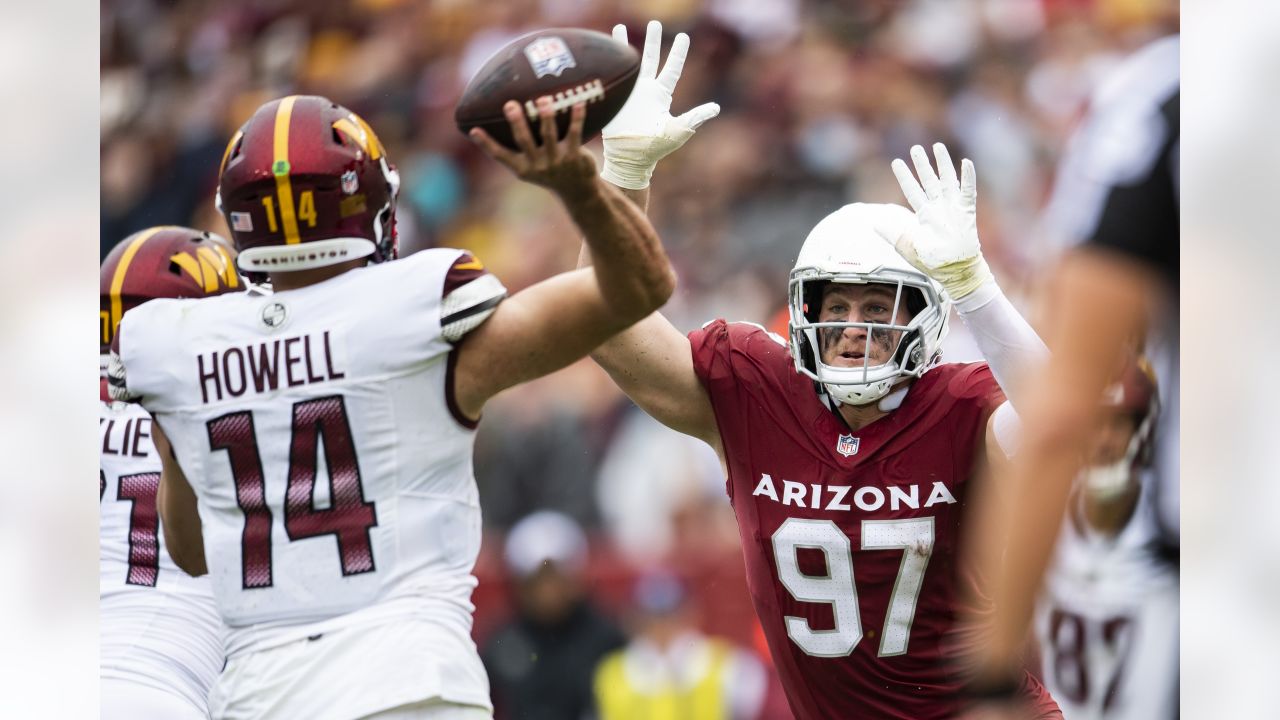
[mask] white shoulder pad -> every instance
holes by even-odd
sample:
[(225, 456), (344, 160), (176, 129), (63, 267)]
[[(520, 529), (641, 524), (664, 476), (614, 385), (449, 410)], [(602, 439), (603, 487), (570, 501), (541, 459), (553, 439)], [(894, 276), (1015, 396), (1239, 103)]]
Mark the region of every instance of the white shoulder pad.
[(482, 324), (494, 311), (499, 303), (506, 297), (507, 289), (496, 276), (487, 273), (451, 291), (442, 301), (441, 312), (441, 332), (444, 339), (455, 344), (468, 332)]

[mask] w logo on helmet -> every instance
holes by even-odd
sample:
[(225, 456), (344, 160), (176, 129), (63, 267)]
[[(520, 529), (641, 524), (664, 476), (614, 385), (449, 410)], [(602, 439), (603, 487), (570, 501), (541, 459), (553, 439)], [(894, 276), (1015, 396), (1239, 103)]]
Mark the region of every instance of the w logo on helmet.
[(221, 287), (236, 288), (239, 284), (239, 278), (234, 263), (223, 247), (205, 245), (195, 249), (194, 254), (184, 252), (176, 253), (170, 258), (172, 263), (176, 265), (208, 293), (217, 293)]

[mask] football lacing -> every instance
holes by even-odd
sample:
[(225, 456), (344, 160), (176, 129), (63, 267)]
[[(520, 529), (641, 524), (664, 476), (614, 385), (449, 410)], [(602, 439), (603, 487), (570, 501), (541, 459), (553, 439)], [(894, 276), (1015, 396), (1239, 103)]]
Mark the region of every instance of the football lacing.
[[(552, 97), (552, 109), (557, 114), (564, 111), (581, 102), (592, 103), (603, 99), (605, 95), (603, 83), (598, 78), (587, 83), (555, 93)], [(533, 100), (525, 102), (525, 109), (529, 119), (534, 119), (538, 117), (538, 110)]]

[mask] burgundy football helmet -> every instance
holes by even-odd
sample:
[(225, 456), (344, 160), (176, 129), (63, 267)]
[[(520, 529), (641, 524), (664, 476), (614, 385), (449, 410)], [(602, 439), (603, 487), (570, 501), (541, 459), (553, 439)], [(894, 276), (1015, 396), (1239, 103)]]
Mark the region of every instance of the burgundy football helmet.
[(1132, 417), (1134, 429), (1122, 454), (1113, 460), (1093, 463), (1083, 468), (1080, 476), (1084, 487), (1095, 498), (1105, 501), (1116, 498), (1133, 489), (1139, 481), (1136, 469), (1150, 464), (1152, 457), (1156, 422), (1159, 414), (1158, 388), (1155, 374), (1145, 358), (1136, 358), (1128, 361), (1117, 380), (1105, 390), (1101, 404), (1107, 413)]
[(1159, 415), (1158, 384), (1154, 370), (1145, 356), (1140, 356), (1126, 362), (1125, 367), (1117, 380), (1104, 391), (1103, 405), (1108, 411), (1128, 414), (1134, 418), (1136, 428), (1134, 437), (1135, 447), (1134, 460), (1143, 465), (1148, 463), (1151, 456), (1154, 427)]
[(124, 313), (142, 303), (155, 298), (197, 298), (245, 290), (245, 283), (236, 270), (236, 252), (227, 240), (215, 234), (179, 226), (158, 226), (134, 233), (116, 245), (104, 260), (100, 269), (100, 287), (101, 353), (107, 355)]
[(225, 217), (239, 255), (238, 262), (244, 272), (277, 272), (317, 268), (368, 256), (376, 263), (396, 258), (395, 203), (399, 185), (398, 174), (387, 158), (382, 144), (368, 124), (355, 113), (321, 96), (290, 96), (263, 104), (229, 142), (220, 167), (217, 205)]

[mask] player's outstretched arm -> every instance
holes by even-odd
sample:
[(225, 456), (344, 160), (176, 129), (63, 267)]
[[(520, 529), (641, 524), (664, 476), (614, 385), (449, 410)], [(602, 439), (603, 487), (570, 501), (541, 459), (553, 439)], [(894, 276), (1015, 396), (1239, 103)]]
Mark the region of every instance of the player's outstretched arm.
[(200, 576), (208, 573), (204, 550), (201, 521), (198, 514), (196, 496), (174, 455), (171, 446), (158, 422), (154, 422), (152, 429), (152, 438), (162, 461), (162, 474), (157, 496), (157, 508), (161, 519), (166, 548), (177, 566), (190, 575)]
[(879, 234), (913, 265), (940, 284), (952, 299), (1011, 404), (991, 416), (988, 433), (1001, 441), (993, 446), (1007, 453), (1018, 422), (1013, 410), (1026, 401), (1027, 389), (1018, 381), (1045, 360), (1048, 351), (1041, 339), (1001, 291), (981, 251), (976, 222), (976, 171), (971, 160), (963, 159), (959, 178), (945, 145), (935, 142), (936, 173), (923, 147), (914, 145), (910, 152), (918, 180), (902, 159), (894, 159), (892, 169), (907, 200), (916, 215), (916, 221), (903, 227), (876, 227)]
[(489, 319), (467, 336), (458, 347), (454, 390), (461, 412), (475, 418), (487, 400), (501, 390), (559, 369), (583, 357), (610, 336), (646, 316), (665, 303), (674, 288), (675, 276), (658, 236), (643, 212), (614, 188), (597, 177), (594, 157), (581, 147), (585, 105), (574, 106), (566, 138), (559, 142), (549, 97), (538, 98), (542, 144), (536, 146), (519, 105), (512, 100), (503, 107), (520, 151), (508, 151), (479, 129), (472, 130), (472, 139), (524, 181), (544, 186), (558, 196), (597, 257), (596, 268), (563, 273), (528, 288), (502, 302)]
[[(689, 46), (689, 37), (682, 32), (675, 36), (664, 67), (659, 71), (662, 25), (652, 20), (648, 25), (636, 87), (620, 112), (603, 130), (605, 164), (601, 177), (623, 189), (623, 193), (642, 209), (647, 209), (650, 179), (658, 162), (687, 142), (701, 125), (719, 113), (718, 104), (707, 102), (676, 117), (670, 114), (674, 89), (682, 71)], [(606, 341), (592, 352), (592, 357), (636, 404), (667, 427), (701, 439), (720, 452), (718, 431), (709, 397), (695, 374), (689, 339), (659, 313), (655, 313)], [(594, 257), (590, 247), (584, 246), (579, 261), (579, 267), (591, 266)], [(628, 41), (625, 25), (616, 25), (613, 30), (613, 37), (623, 43)]]

